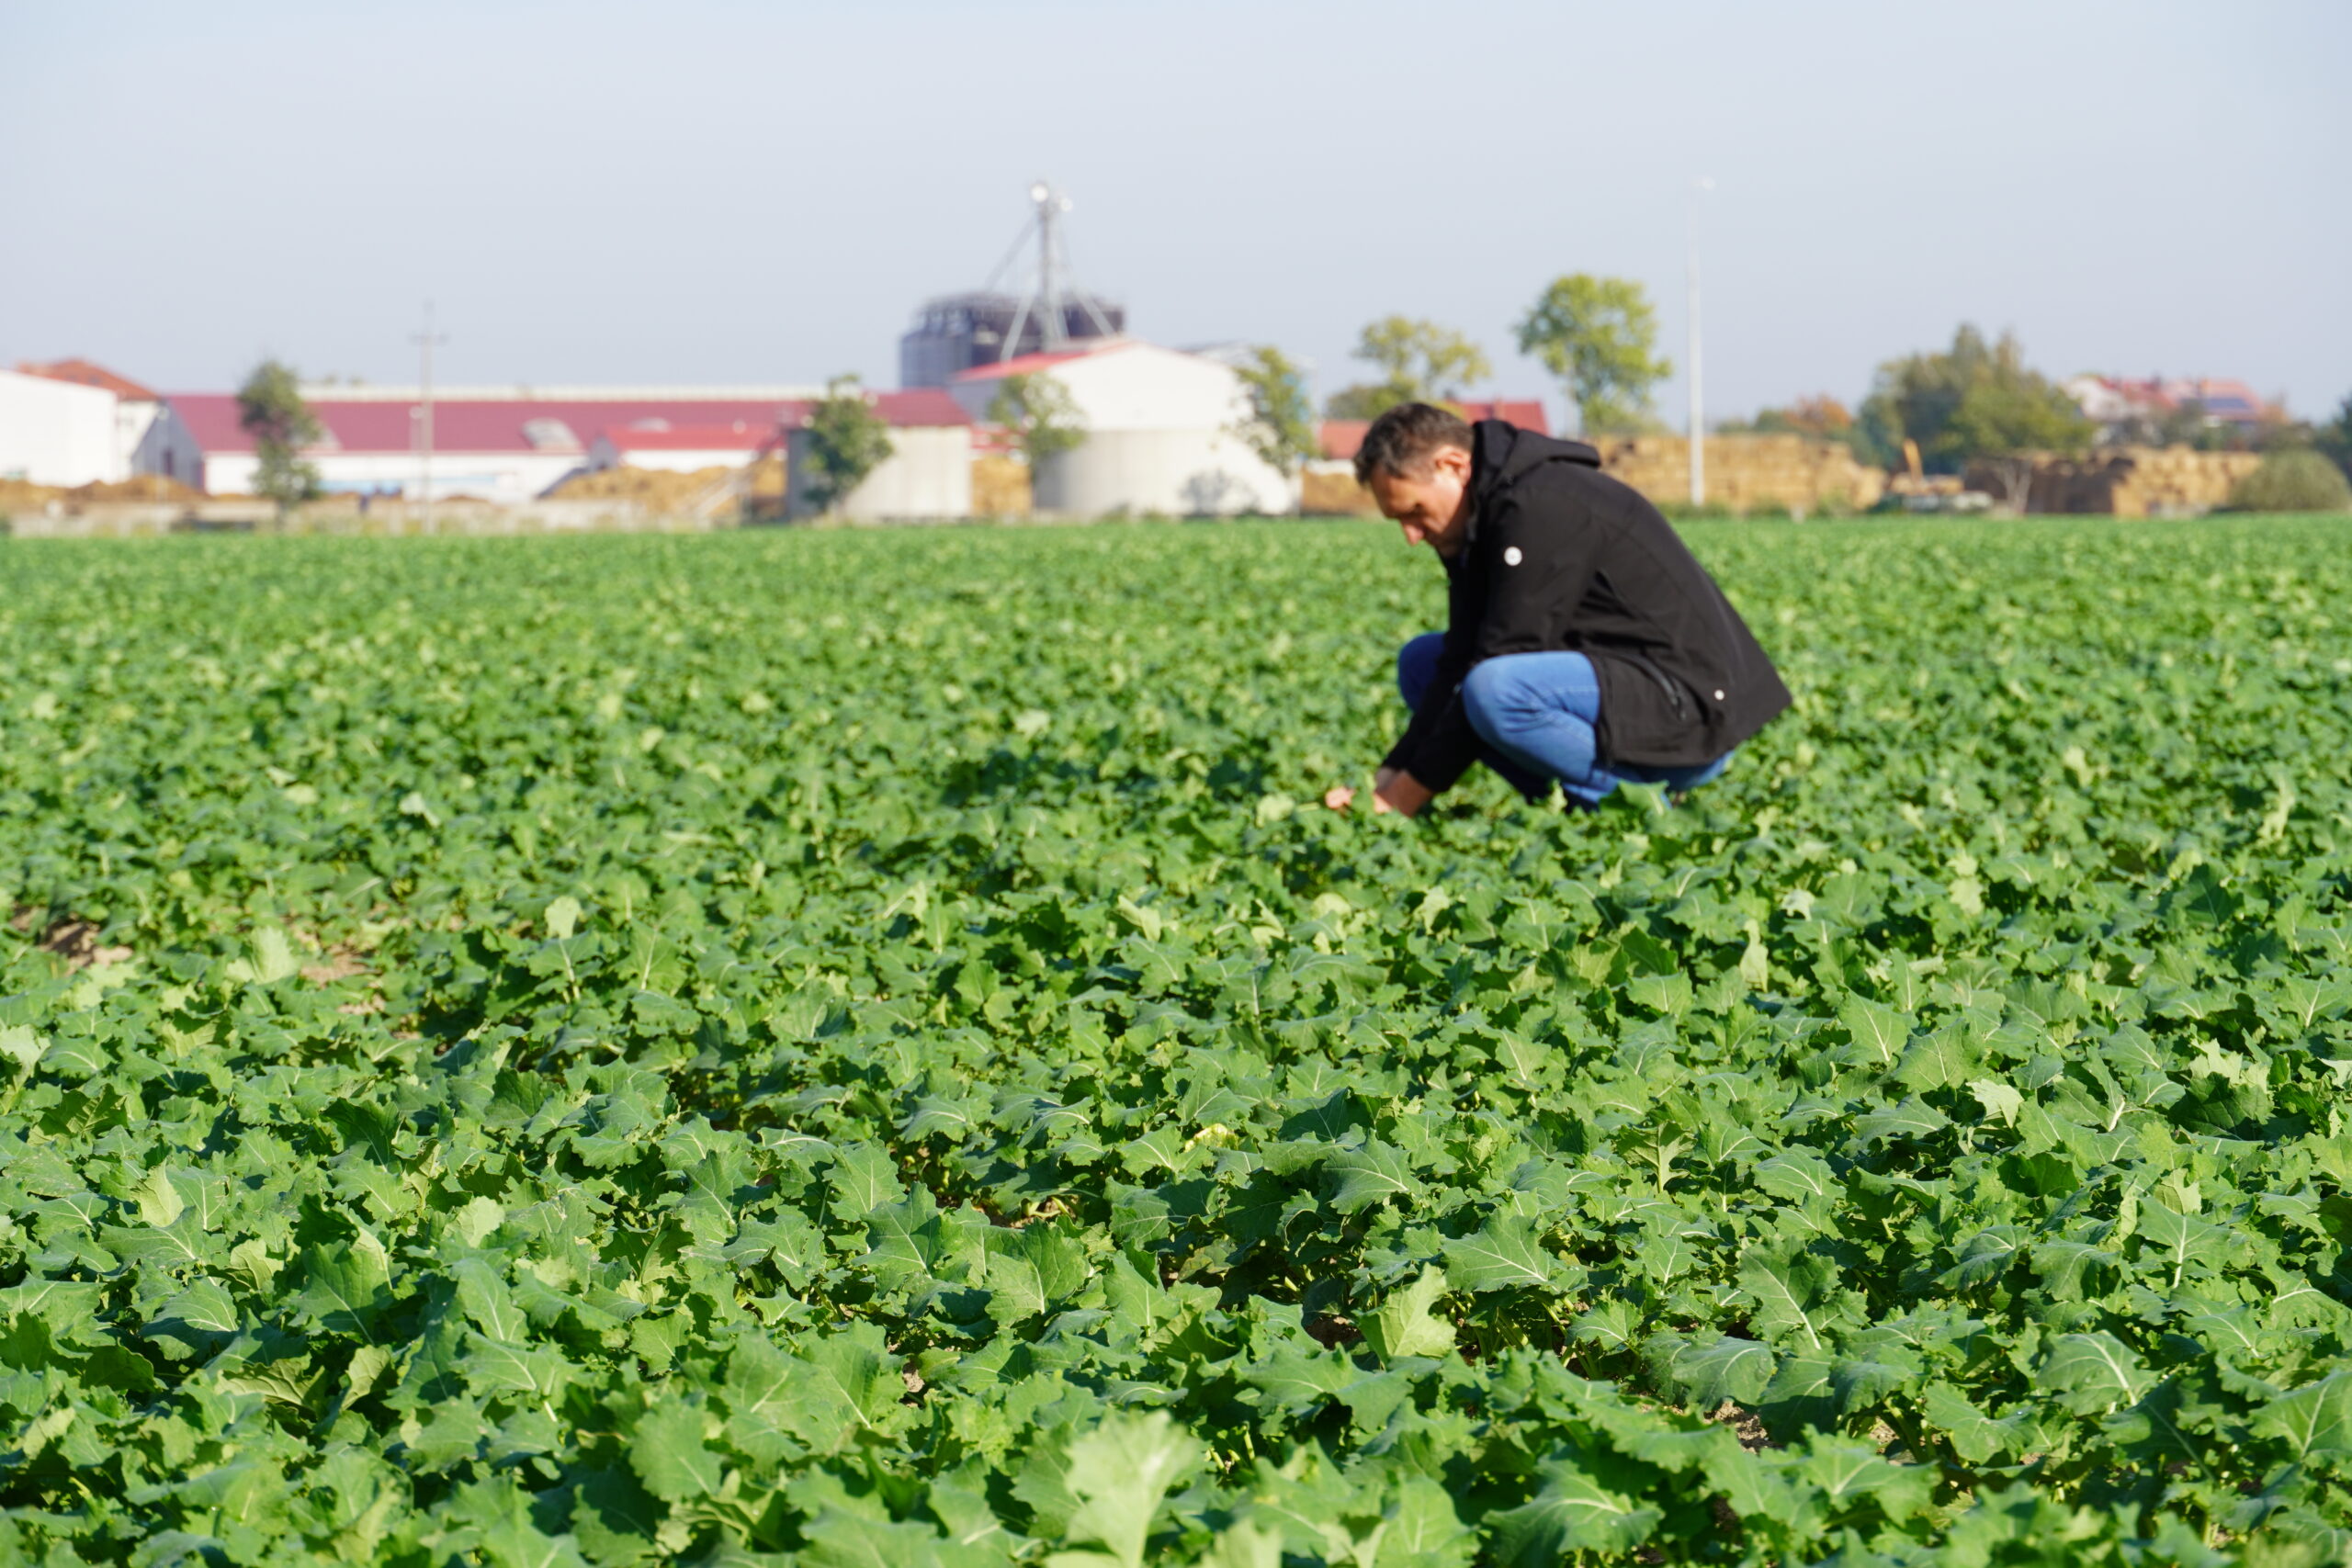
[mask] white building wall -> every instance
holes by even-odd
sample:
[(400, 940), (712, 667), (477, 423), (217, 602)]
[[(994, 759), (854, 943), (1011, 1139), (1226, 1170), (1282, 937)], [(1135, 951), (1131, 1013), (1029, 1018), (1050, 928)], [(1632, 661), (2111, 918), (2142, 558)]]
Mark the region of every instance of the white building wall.
[[(585, 465), (581, 454), (541, 454), (435, 452), (432, 466), (432, 495), (436, 501), (462, 495), (511, 504), (535, 499)], [(420, 499), (419, 459), (415, 454), (312, 452), (304, 456), (320, 472), (322, 487), (329, 492), (371, 491)], [(203, 459), (203, 489), (214, 495), (252, 494), (258, 460), (253, 454), (209, 454)]]
[(1122, 514), (1206, 515), (1281, 514), (1294, 508), (1292, 482), (1231, 434), (1216, 430), (1097, 430), (1077, 447), (1045, 462), (1033, 480), (1033, 506), (1041, 513), (1074, 517)]
[(118, 397), (106, 389), (0, 370), (0, 476), (20, 477), (33, 483), (69, 488), (125, 479), (129, 471), (118, 425)]
[[(1086, 427), (1086, 439), (1075, 449), (1045, 463), (1033, 480), (1033, 505), (1042, 513), (1075, 517), (1112, 514), (1220, 515), (1286, 513), (1295, 504), (1294, 483), (1250, 451), (1234, 432), (1249, 416), (1244, 385), (1232, 367), (1201, 355), (1130, 342), (1054, 364), (1045, 371), (1066, 388)], [(961, 381), (950, 389), (975, 418), (984, 418), (1000, 383), (992, 378)]]
[(592, 467), (598, 469), (623, 467), (651, 470), (690, 473), (715, 467), (741, 468), (752, 461), (756, 453), (752, 448), (707, 449), (616, 449), (601, 439), (592, 448)]
[[(968, 425), (896, 427), (891, 430), (893, 452), (844, 499), (836, 514), (857, 520), (960, 518), (971, 515), (973, 447)], [(806, 490), (808, 432), (791, 432), (788, 449), (792, 494), (789, 514), (797, 518), (819, 514)]]

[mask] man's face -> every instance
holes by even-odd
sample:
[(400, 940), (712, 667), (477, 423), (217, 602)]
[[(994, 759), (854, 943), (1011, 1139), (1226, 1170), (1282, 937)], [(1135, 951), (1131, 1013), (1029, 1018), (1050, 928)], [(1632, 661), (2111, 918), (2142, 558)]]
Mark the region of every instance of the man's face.
[(1469, 518), (1468, 487), (1471, 461), (1469, 454), (1458, 447), (1441, 447), (1417, 472), (1400, 475), (1376, 470), (1367, 484), (1382, 513), (1398, 524), (1408, 544), (1430, 544), (1442, 556), (1450, 557), (1460, 547)]

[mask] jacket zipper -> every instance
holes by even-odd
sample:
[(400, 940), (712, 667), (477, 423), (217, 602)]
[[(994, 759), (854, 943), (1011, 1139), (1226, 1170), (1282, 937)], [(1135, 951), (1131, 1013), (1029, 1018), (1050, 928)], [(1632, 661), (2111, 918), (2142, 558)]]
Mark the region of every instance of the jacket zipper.
[(1665, 691), (1677, 718), (1687, 719), (1690, 716), (1682, 688), (1645, 657), (1639, 655), (1627, 655), (1628, 660), (1647, 672)]

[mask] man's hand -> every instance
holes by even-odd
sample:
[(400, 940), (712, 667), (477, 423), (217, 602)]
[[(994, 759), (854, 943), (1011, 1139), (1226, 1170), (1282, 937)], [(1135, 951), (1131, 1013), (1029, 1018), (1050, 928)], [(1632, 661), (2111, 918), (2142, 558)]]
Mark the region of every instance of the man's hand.
[(1374, 799), (1375, 811), (1393, 810), (1408, 818), (1415, 817), (1433, 797), (1432, 793), (1408, 773), (1384, 769), (1376, 775)]
[[(1375, 773), (1370, 804), (1374, 815), (1395, 812), (1409, 818), (1417, 814), (1433, 795), (1410, 774), (1385, 766)], [(1358, 793), (1353, 785), (1336, 785), (1325, 792), (1322, 804), (1329, 810), (1345, 811), (1351, 808)]]

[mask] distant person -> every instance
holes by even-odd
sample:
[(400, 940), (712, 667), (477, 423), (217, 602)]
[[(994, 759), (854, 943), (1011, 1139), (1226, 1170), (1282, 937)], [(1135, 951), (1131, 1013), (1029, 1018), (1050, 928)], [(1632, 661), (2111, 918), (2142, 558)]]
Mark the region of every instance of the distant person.
[[(1449, 575), (1448, 628), (1409, 640), (1397, 656), (1397, 682), (1413, 717), (1374, 775), (1372, 809), (1413, 815), (1482, 761), (1534, 803), (1560, 787), (1569, 810), (1590, 809), (1622, 782), (1661, 784), (1679, 794), (1717, 779), (1738, 746), (1790, 705), (1790, 694), (1747, 627), (1657, 510), (1633, 489), (1601, 473), (1595, 449), (1487, 420), (1472, 426), (1441, 407), (1408, 402), (1373, 421), (1355, 459), (1355, 473), (1410, 544), (1430, 544)], [(1345, 810), (1357, 792), (1344, 784), (1327, 793), (1326, 806)]]

